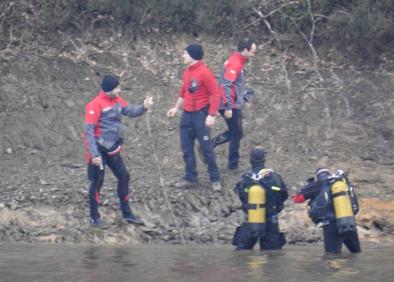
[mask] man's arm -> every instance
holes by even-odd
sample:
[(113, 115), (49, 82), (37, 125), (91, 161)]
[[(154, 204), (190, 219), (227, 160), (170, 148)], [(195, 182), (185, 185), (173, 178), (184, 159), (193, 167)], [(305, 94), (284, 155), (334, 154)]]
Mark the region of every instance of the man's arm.
[(87, 148), (89, 151), (92, 159), (96, 158), (96, 157), (100, 156), (98, 150), (94, 133), (96, 127), (99, 122), (101, 114), (101, 109), (99, 105), (91, 102), (86, 105), (85, 112), (85, 123), (84, 125), (86, 142)]
[(314, 181), (310, 182), (305, 186), (301, 188), (293, 198), (293, 201), (296, 203), (301, 203), (316, 196), (319, 192), (320, 190), (320, 186), (318, 182)]
[(145, 113), (146, 110), (144, 106), (142, 105), (128, 105), (124, 107), (122, 107), (122, 114), (129, 117), (136, 117), (140, 116)]
[(232, 110), (232, 101), (231, 96), (233, 81), (225, 79), (224, 79), (222, 83), (224, 94), (224, 107), (226, 111), (228, 111)]
[(212, 72), (211, 72), (208, 68), (204, 78), (204, 84), (207, 90), (209, 97), (209, 107), (208, 114), (212, 116), (217, 116), (218, 114), (219, 105), (221, 96), (221, 90)]
[(169, 110), (168, 109), (167, 116), (169, 118), (174, 117), (179, 109), (183, 106), (185, 94), (187, 90), (184, 82), (185, 80), (185, 71), (183, 74), (183, 82), (181, 87), (179, 91), (178, 97), (174, 106)]
[(167, 117), (171, 117), (175, 116), (175, 115), (179, 109), (180, 108), (182, 107), (184, 100), (182, 97), (178, 97), (178, 98), (175, 104), (167, 113)]
[(122, 107), (122, 114), (129, 117), (137, 117), (142, 115), (146, 110), (147, 109), (143, 106), (145, 105), (131, 105), (127, 102), (121, 97), (118, 97), (118, 101), (119, 101)]
[(240, 200), (242, 204), (242, 209), (246, 214), (248, 211), (248, 194), (246, 190), (245, 192), (245, 187), (247, 187), (245, 181), (245, 179), (244, 178), (239, 181), (234, 189), (235, 192), (237, 193)]
[(272, 175), (273, 183), (271, 182), (273, 184), (271, 189), (275, 194), (278, 193), (276, 199), (276, 205), (277, 209), (276, 212), (279, 213), (283, 210), (284, 206), (284, 202), (288, 199), (288, 194), (287, 187), (282, 178), (278, 173), (272, 172)]
[(225, 67), (222, 84), (224, 91), (224, 103), (225, 111), (231, 111), (234, 105), (232, 99), (231, 95), (232, 93), (233, 85), (237, 78), (240, 74), (242, 70), (242, 66), (238, 64), (228, 63)]

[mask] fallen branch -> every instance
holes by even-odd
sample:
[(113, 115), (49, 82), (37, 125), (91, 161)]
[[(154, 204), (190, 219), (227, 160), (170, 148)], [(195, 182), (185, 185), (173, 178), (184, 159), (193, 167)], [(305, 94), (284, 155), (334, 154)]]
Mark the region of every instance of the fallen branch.
[(258, 13), (259, 18), (253, 22), (242, 28), (242, 30), (248, 29), (250, 27), (255, 25), (261, 21), (274, 14), (280, 10), (284, 7), (292, 3), (292, 2), (288, 3), (285, 3), (280, 6), (272, 11), (265, 15), (259, 10), (255, 8), (253, 8), (253, 10), (257, 15)]
[(312, 25), (309, 37), (302, 31), (297, 23), (293, 17), (289, 17), (290, 19), (297, 29), (298, 33), (303, 37), (312, 53), (313, 59), (313, 64), (315, 73), (318, 75), (320, 81), (324, 81), (318, 67), (318, 62), (319, 60), (316, 49), (314, 47), (313, 42), (315, 34), (316, 27), (316, 23), (324, 17), (320, 15), (317, 19), (313, 14), (310, 0), (306, 0), (308, 5), (308, 11)]
[(285, 4), (283, 5), (277, 9), (266, 15), (264, 15), (261, 11), (256, 8), (253, 8), (253, 11), (258, 15), (260, 19), (258, 20), (262, 20), (266, 26), (270, 33), (273, 37), (278, 43), (280, 48), (281, 44), (281, 42), (277, 34), (272, 28), (270, 24), (267, 19), (268, 16), (274, 12), (276, 12), (280, 10), (279, 8), (282, 8), (288, 4)]

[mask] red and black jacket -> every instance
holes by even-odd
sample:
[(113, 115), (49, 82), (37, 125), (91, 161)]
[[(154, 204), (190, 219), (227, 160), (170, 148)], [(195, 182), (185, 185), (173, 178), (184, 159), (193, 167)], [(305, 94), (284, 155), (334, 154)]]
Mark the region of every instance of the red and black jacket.
[(141, 115), (146, 111), (143, 105), (138, 106), (130, 105), (121, 97), (113, 98), (105, 94), (105, 92), (101, 90), (95, 98), (86, 105), (85, 118), (85, 128), (84, 135), (86, 151), (86, 158), (87, 162), (100, 155), (97, 144), (98, 143), (105, 148), (110, 148), (122, 138), (123, 128), (121, 120), (122, 114), (131, 117), (137, 117)]
[(220, 100), (221, 92), (216, 80), (212, 72), (203, 62), (199, 61), (186, 69), (183, 74), (183, 83), (179, 95), (181, 97), (184, 99), (183, 110), (187, 112), (195, 112), (200, 110), (209, 105), (208, 115), (217, 115)]

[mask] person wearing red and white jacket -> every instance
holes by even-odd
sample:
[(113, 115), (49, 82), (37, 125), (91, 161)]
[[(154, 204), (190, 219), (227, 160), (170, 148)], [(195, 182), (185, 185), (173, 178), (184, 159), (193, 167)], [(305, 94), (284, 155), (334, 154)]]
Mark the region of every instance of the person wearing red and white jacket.
[(141, 106), (129, 105), (120, 95), (121, 90), (118, 79), (112, 75), (105, 75), (102, 80), (101, 85), (101, 89), (97, 96), (86, 105), (84, 131), (84, 135), (86, 151), (86, 160), (88, 164), (88, 177), (91, 182), (89, 192), (89, 197), (91, 224), (98, 227), (102, 225), (98, 208), (100, 197), (100, 191), (104, 180), (105, 166), (108, 166), (114, 174), (118, 181), (117, 190), (120, 202), (120, 206), (123, 217), (128, 223), (142, 224), (141, 219), (132, 213), (128, 200), (129, 182), (130, 176), (124, 163), (120, 153), (122, 148), (122, 123), (121, 119), (123, 115), (130, 117), (136, 117), (140, 116), (148, 110), (153, 103), (152, 97), (147, 96)]
[(237, 50), (232, 53), (224, 63), (221, 70), (219, 81), (219, 83), (224, 93), (223, 93), (219, 112), (224, 117), (228, 127), (228, 131), (222, 133), (212, 138), (213, 147), (224, 143), (229, 142), (228, 169), (233, 170), (237, 170), (239, 166), (239, 155), (240, 141), (243, 135), (241, 109), (244, 101), (247, 99), (244, 93), (248, 93), (252, 94), (255, 92), (251, 89), (245, 89), (245, 80), (244, 67), (249, 58), (254, 57), (257, 48), (255, 42), (249, 38), (245, 38), (238, 42)]
[(214, 125), (218, 110), (221, 93), (220, 89), (214, 76), (210, 69), (201, 61), (203, 56), (203, 49), (201, 45), (197, 44), (190, 44), (185, 49), (183, 55), (184, 62), (187, 66), (183, 74), (183, 82), (176, 103), (167, 113), (167, 117), (173, 117), (182, 106), (183, 110), (180, 122), (180, 139), (185, 165), (185, 175), (183, 180), (175, 185), (176, 187), (189, 188), (195, 186), (198, 181), (197, 177), (196, 160), (194, 150), (195, 139), (198, 140), (205, 162), (208, 167), (208, 171), (213, 191), (221, 191), (220, 177), (212, 145), (210, 134), (210, 128)]

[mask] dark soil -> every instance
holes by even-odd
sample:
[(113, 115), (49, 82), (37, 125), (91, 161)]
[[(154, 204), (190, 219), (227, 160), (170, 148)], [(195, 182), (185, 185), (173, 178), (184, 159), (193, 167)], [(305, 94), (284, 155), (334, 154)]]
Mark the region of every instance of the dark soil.
[[(191, 38), (169, 38), (162, 40), (127, 41), (116, 37), (114, 45), (107, 42), (97, 45), (76, 41), (60, 51), (48, 48), (25, 50), (6, 50), (1, 52), (0, 61), (0, 151), (2, 156), (0, 164), (0, 241), (107, 242), (156, 243), (166, 241), (174, 243), (230, 243), (235, 228), (242, 220), (240, 204), (232, 190), (239, 176), (226, 171), (227, 145), (216, 148), (217, 160), (221, 169), (224, 191), (221, 195), (211, 192), (205, 166), (199, 161), (200, 189), (184, 191), (174, 188), (173, 183), (182, 177), (184, 167), (179, 143), (178, 128), (179, 118), (167, 119), (165, 114), (175, 101), (183, 67), (179, 54)], [(256, 92), (255, 99), (244, 107), (244, 137), (241, 148), (241, 170), (248, 168), (248, 150), (255, 145), (262, 145), (268, 152), (267, 165), (283, 175), (292, 195), (314, 171), (317, 161), (323, 156), (328, 156), (330, 166), (348, 171), (362, 199), (393, 197), (394, 163), (394, 117), (393, 73), (385, 70), (384, 65), (374, 70), (358, 70), (348, 64), (337, 64), (321, 60), (319, 64), (320, 79), (309, 59), (293, 54), (285, 54), (263, 43), (249, 66), (249, 84)], [(102, 216), (109, 225), (108, 230), (98, 230), (90, 227), (87, 200), (88, 185), (81, 134), (84, 116), (84, 105), (98, 93), (101, 76), (107, 72), (121, 76), (122, 96), (131, 103), (141, 103), (145, 95), (153, 95), (155, 104), (151, 112), (137, 119), (125, 119), (125, 149), (122, 153), (131, 174), (130, 200), (133, 210), (147, 222), (145, 227), (127, 225), (120, 220), (114, 176), (108, 172), (102, 192)], [(306, 216), (304, 206), (296, 206), (289, 200), (281, 217), (281, 225), (290, 243), (313, 242), (321, 239), (320, 230), (314, 228)], [(216, 74), (232, 47), (229, 40), (217, 42), (212, 38), (202, 38), (205, 49), (205, 60)], [(377, 228), (371, 222), (361, 226), (360, 233), (363, 238), (393, 235), (391, 229)], [(219, 118), (213, 132), (218, 133), (225, 129), (224, 121)]]

